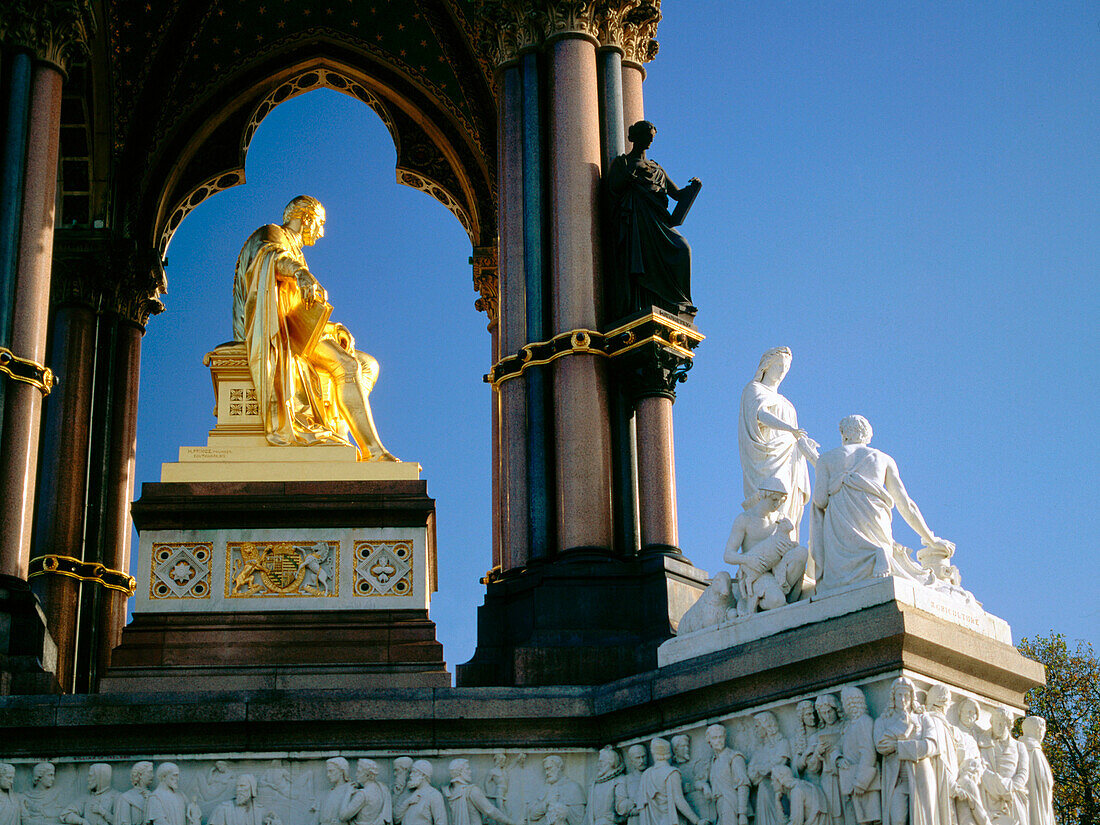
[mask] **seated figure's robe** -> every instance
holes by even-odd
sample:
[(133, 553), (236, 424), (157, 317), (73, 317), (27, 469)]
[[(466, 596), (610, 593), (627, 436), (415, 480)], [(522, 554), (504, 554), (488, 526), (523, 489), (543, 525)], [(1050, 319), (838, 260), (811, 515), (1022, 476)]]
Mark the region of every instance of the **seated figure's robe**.
[(345, 445), (349, 443), (338, 429), (333, 411), (326, 409), (320, 376), (315, 368), (294, 350), (285, 319), (301, 298), (293, 275), (298, 269), (307, 269), (298, 236), (281, 226), (267, 225), (255, 231), (246, 241), (238, 258), (234, 285), (233, 326), (234, 340), (245, 342), (250, 371), (269, 443), (280, 446), (322, 443)]

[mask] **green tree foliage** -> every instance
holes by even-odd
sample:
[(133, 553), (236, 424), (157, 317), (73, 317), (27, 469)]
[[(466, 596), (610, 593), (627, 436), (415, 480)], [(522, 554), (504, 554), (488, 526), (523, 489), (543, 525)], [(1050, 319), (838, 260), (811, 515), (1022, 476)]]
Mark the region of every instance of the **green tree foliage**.
[(1100, 821), (1100, 665), (1090, 643), (1078, 640), (1075, 651), (1070, 649), (1063, 635), (1052, 632), (1049, 636), (1022, 639), (1018, 647), (1022, 654), (1045, 665), (1047, 685), (1028, 692), (1026, 700), (1030, 714), (1044, 717), (1047, 721), (1047, 734), (1044, 741), (1044, 750), (1051, 765), (1054, 781), (1054, 806), (1057, 819), (1061, 825), (1097, 825)]

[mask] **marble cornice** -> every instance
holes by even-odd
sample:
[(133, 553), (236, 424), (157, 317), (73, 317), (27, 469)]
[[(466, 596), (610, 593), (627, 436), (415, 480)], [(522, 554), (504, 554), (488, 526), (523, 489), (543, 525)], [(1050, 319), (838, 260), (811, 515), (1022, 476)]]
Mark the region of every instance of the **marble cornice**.
[(40, 60), (54, 65), (64, 72), (69, 61), (82, 55), (87, 50), (88, 40), (94, 29), (94, 20), (88, 0), (6, 0), (4, 13), (0, 18), (0, 42), (11, 48), (28, 50)]

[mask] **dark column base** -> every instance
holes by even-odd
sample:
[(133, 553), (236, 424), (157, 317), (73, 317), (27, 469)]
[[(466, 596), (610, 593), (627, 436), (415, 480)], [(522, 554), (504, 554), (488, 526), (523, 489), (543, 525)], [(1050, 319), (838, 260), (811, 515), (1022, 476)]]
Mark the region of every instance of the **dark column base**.
[(57, 664), (57, 648), (47, 629), (45, 615), (26, 581), (16, 577), (0, 575), (0, 695), (55, 693), (61, 692), (56, 676)]
[(458, 686), (599, 684), (654, 668), (658, 644), (669, 638), (680, 617), (706, 586), (708, 576), (682, 556), (658, 554), (625, 560), (579, 554), (503, 576), (487, 586), (485, 601), (478, 611), (478, 645), (473, 658), (455, 670)]

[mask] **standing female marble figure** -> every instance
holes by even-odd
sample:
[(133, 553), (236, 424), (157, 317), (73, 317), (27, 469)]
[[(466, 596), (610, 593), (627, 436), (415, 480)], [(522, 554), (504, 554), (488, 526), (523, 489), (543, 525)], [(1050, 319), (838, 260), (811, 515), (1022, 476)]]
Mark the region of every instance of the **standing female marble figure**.
[(775, 477), (783, 481), (789, 493), (781, 509), (781, 516), (789, 519), (794, 526), (793, 538), (797, 541), (803, 511), (810, 498), (810, 485), (807, 461), (817, 462), (817, 446), (798, 425), (794, 405), (777, 390), (789, 370), (793, 355), (788, 347), (778, 347), (764, 352), (753, 379), (743, 388), (738, 426), (738, 440), (746, 501), (751, 500), (764, 479)]

